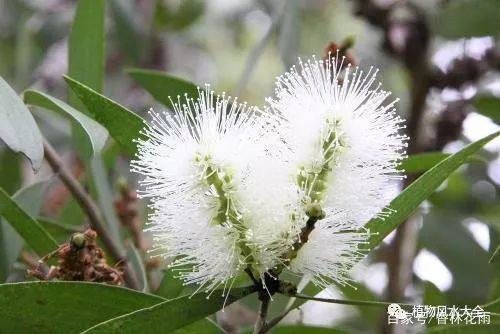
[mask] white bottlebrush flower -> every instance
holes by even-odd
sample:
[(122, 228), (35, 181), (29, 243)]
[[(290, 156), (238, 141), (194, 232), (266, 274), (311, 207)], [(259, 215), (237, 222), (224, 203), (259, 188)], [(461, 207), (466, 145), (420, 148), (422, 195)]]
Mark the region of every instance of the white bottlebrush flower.
[(335, 57), (324, 61), (313, 59), (299, 64), (298, 69), (294, 67), (277, 80), (276, 97), (268, 99), (271, 110), (283, 120), (278, 128), (280, 139), (288, 145), (289, 153), (282, 155), (281, 159), (287, 160), (289, 173), (296, 176), (294, 180), (302, 194), (303, 212), (319, 206), (326, 212), (326, 217), (316, 223), (307, 243), (304, 244), (289, 266), (292, 271), (313, 276), (318, 284), (326, 285), (327, 280), (343, 284), (348, 281), (348, 269), (360, 259), (359, 248), (369, 233), (353, 233), (376, 215), (383, 215), (383, 210), (390, 200), (387, 189), (392, 180), (402, 178), (397, 172), (398, 162), (403, 158), (406, 145), (406, 137), (400, 134), (403, 125), (394, 108), (395, 100), (386, 102), (390, 93), (380, 89), (380, 83), (375, 83), (377, 71), (372, 69), (365, 73), (356, 67), (353, 71), (350, 65), (344, 66), (343, 61)]
[(263, 118), (255, 116), (258, 111), (229, 98), (215, 96), (207, 87), (206, 91), (201, 91), (197, 100), (187, 99), (182, 102), (179, 97), (172, 114), (151, 112), (153, 120), (144, 132), (146, 139), (138, 141), (138, 152), (136, 160), (132, 162), (132, 170), (142, 175), (140, 196), (150, 198), (152, 211), (150, 218), (150, 230), (154, 236), (155, 246), (165, 257), (176, 257), (174, 264), (180, 271), (180, 276), (188, 283), (196, 283), (206, 290), (212, 290), (221, 285), (231, 284), (231, 280), (249, 266), (259, 275), (260, 252), (252, 237), (253, 233), (249, 210), (246, 204), (253, 199), (247, 193), (258, 196), (258, 191), (245, 191), (258, 186), (253, 180), (258, 179), (255, 173), (264, 153), (259, 144), (264, 132)]

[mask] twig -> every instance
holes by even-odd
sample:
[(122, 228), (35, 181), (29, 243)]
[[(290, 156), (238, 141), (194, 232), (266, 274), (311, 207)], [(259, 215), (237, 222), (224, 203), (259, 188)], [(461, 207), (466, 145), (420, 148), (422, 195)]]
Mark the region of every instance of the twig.
[(45, 158), (52, 169), (60, 178), (67, 187), (88, 217), (90, 225), (99, 235), (103, 243), (108, 250), (111, 256), (118, 262), (123, 264), (124, 276), (125, 281), (128, 286), (134, 289), (138, 289), (138, 284), (135, 276), (128, 263), (127, 259), (122, 251), (106, 230), (99, 208), (63, 163), (62, 159), (48, 141), (44, 140), (44, 150)]
[(268, 294), (264, 291), (263, 293), (260, 293), (260, 297), (261, 303), (260, 305), (258, 317), (256, 322), (255, 325), (253, 333), (256, 334), (262, 334), (267, 332), (267, 328), (266, 323), (267, 315), (270, 302), (270, 298)]
[[(339, 304), (346, 305), (369, 306), (388, 306), (392, 304), (391, 302), (373, 301), (349, 300), (340, 299), (322, 298), (314, 297), (306, 295), (300, 294), (289, 295), (292, 297), (314, 301), (321, 302)], [(413, 307), (413, 304), (401, 303), (397, 304), (404, 307)]]
[(280, 22), (283, 11), (282, 9), (278, 9), (276, 13), (272, 19), (272, 22), (268, 29), (265, 33), (261, 40), (257, 43), (251, 52), (247, 59), (244, 70), (234, 92), (234, 96), (239, 96), (249, 81), (252, 73), (252, 69), (254, 68), (258, 61), (265, 47), (271, 38), (272, 34), (275, 30)]

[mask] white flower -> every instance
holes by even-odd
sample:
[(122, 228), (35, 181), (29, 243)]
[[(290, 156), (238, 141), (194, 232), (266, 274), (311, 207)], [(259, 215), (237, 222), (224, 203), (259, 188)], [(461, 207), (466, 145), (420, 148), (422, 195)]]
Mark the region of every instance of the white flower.
[(380, 83), (375, 83), (377, 71), (371, 68), (366, 74), (357, 67), (353, 70), (335, 57), (327, 61), (313, 59), (299, 64), (299, 69), (293, 68), (277, 80), (276, 97), (268, 99), (271, 110), (283, 120), (276, 128), (282, 141), (286, 143), (289, 152), (275, 154), (288, 163), (288, 173), (294, 175), (293, 182), (298, 186), (304, 213), (319, 205), (325, 212), (327, 217), (318, 221), (307, 242), (302, 246), (289, 266), (292, 271), (313, 276), (317, 283), (326, 286), (328, 282), (347, 283), (349, 269), (360, 259), (359, 249), (369, 233), (354, 233), (375, 215), (383, 215), (383, 210), (390, 200), (387, 189), (392, 180), (402, 178), (397, 172), (397, 164), (404, 156), (406, 137), (399, 132), (403, 128), (402, 121), (396, 114), (394, 108), (395, 101), (385, 102), (390, 93), (380, 89)]
[(215, 96), (208, 88), (200, 93), (197, 102), (187, 98), (183, 103), (179, 97), (172, 114), (151, 112), (153, 122), (145, 129), (146, 140), (139, 140), (137, 158), (132, 163), (132, 170), (142, 175), (140, 196), (150, 198), (153, 212), (150, 216), (150, 230), (154, 236), (155, 248), (161, 251), (163, 256), (177, 258), (173, 265), (180, 269), (180, 276), (188, 283), (196, 283), (208, 291), (227, 284), (249, 266), (259, 276), (260, 251), (252, 236), (255, 223), (251, 220), (249, 208), (254, 209), (254, 196), (259, 196), (259, 191), (252, 187), (258, 187), (256, 170), (265, 171), (258, 165), (265, 162), (265, 154), (260, 143), (266, 130), (261, 118), (256, 116), (257, 110), (229, 98)]

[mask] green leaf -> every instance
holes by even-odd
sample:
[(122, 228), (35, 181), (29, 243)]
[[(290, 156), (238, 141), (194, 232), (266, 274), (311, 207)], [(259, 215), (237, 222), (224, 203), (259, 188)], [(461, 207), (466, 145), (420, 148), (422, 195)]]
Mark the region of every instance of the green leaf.
[(124, 288), (85, 282), (27, 282), (23, 283), (7, 284), (0, 285), (0, 327), (2, 332), (9, 333), (78, 333), (87, 328), (108, 319), (139, 309), (157, 304), (163, 300), (159, 297), (141, 293)]
[[(98, 92), (102, 92), (104, 77), (105, 49), (104, 44), (105, 24), (104, 26), (105, 14), (105, 0), (79, 0), (78, 3), (68, 44), (68, 75), (90, 87)], [(87, 144), (85, 132), (79, 127), (73, 126), (72, 131), (76, 147), (84, 160), (93, 155), (92, 152)], [(85, 107), (73, 92), (69, 90), (68, 99), (70, 105), (83, 112), (87, 112)]]
[(171, 269), (167, 269), (169, 270), (164, 270), (164, 275), (160, 284), (160, 285), (155, 293), (156, 294), (167, 299), (172, 299), (178, 297), (184, 289), (183, 281), (175, 276), (175, 272)]
[(350, 332), (333, 328), (324, 327), (302, 326), (299, 325), (295, 326), (287, 325), (289, 326), (278, 326), (272, 330), (272, 334), (298, 334), (296, 333), (305, 334), (346, 334)]
[(499, 256), (500, 256), (500, 243), (496, 248), (491, 257), (489, 260), (490, 264), (491, 263)]
[(109, 232), (112, 238), (121, 244), (121, 237), (120, 233), (121, 223), (116, 213), (113, 201), (114, 195), (110, 185), (110, 181), (106, 172), (107, 170), (104, 164), (102, 156), (94, 156), (90, 161), (89, 168), (92, 174), (92, 184), (95, 189), (95, 193), (100, 207), (101, 207)]
[(49, 234), (55, 238), (58, 243), (63, 243), (68, 241), (72, 234), (78, 232), (82, 232), (84, 228), (79, 228), (72, 225), (63, 224), (52, 220), (45, 217), (38, 217), (37, 220)]
[(36, 123), (33, 117), (28, 109), (14, 90), (0, 76), (0, 137), (11, 150), (24, 154), (31, 162), (34, 169), (38, 170), (41, 166), (43, 158), (43, 151), (42, 136)]
[(483, 115), (491, 119), (496, 122), (500, 122), (500, 98), (496, 97), (486, 96), (482, 96), (475, 99), (473, 104), (478, 112)]
[(134, 64), (139, 62), (149, 41), (146, 36), (142, 33), (136, 21), (135, 11), (136, 11), (138, 4), (136, 4), (135, 0), (113, 0), (108, 1), (114, 21), (115, 25), (116, 39), (128, 60)]
[[(22, 183), (22, 174), (21, 161), (20, 156), (15, 153), (9, 149), (5, 148), (6, 149), (0, 149), (0, 175), (2, 176), (0, 179), (0, 186), (4, 189), (10, 194), (14, 193), (18, 189), (19, 189)], [(1, 141), (0, 144), (1, 147)]]
[(192, 334), (196, 333), (211, 334), (217, 334), (224, 333), (214, 322), (208, 319), (204, 319), (199, 321), (198, 321), (186, 326), (172, 332), (170, 333), (177, 334)]
[(159, 1), (156, 2), (154, 21), (156, 26), (162, 28), (164, 27), (173, 30), (180, 30), (186, 28), (195, 22), (203, 14), (204, 8), (204, 2), (199, 0), (183, 0), (176, 6), (169, 2)]
[(437, 326), (427, 330), (427, 333), (452, 334), (498, 334), (500, 331), (500, 323), (494, 323), (488, 324), (461, 325)]
[(369, 221), (365, 226), (371, 233), (367, 249), (371, 249), (378, 245), (390, 232), (396, 228), (428, 197), (457, 169), (486, 144), (498, 136), (500, 132), (497, 132), (467, 146), (460, 151), (452, 155), (439, 163), (424, 174), (411, 184), (399, 195), (392, 201), (389, 207), (391, 210), (389, 214), (383, 218), (375, 218)]
[(139, 289), (143, 292), (149, 292), (149, 287), (148, 280), (145, 268), (142, 257), (140, 253), (134, 245), (130, 245), (130, 247), (128, 247), (126, 256), (134, 271), (137, 275), (139, 280)]
[[(101, 93), (103, 85), (104, 65), (104, 32), (105, 0), (79, 0), (75, 15), (71, 32), (69, 39), (68, 54), (68, 75), (97, 91)], [(77, 97), (70, 92), (69, 97), (70, 104), (79, 109), (80, 103)]]
[(435, 21), (435, 29), (438, 34), (447, 38), (453, 39), (463, 37), (492, 36), (497, 36), (500, 31), (500, 7), (497, 0), (456, 0), (446, 2), (446, 5), (439, 11)]
[(174, 330), (178, 329), (215, 312), (222, 308), (224, 304), (229, 305), (233, 302), (253, 292), (252, 288), (238, 288), (232, 290), (228, 296), (222, 296), (222, 292), (219, 290), (214, 291), (209, 300), (204, 293), (197, 294), (192, 297), (188, 295), (171, 300), (162, 302), (150, 307), (139, 309), (135, 311), (109, 320), (101, 323), (83, 332), (84, 333), (150, 333), (154, 334), (161, 333), (168, 333)]
[(4, 190), (0, 188), (0, 215), (2, 215), (32, 249), (40, 256), (44, 256), (57, 248), (58, 244), (50, 234), (34, 219), (15, 202)]
[(94, 90), (71, 78), (65, 76), (65, 80), (70, 88), (85, 105), (90, 113), (91, 117), (105, 127), (109, 133), (123, 149), (132, 156), (136, 151), (136, 144), (133, 140), (141, 136), (140, 132), (146, 123), (138, 116), (124, 107), (102, 95), (98, 93)]
[[(23, 240), (12, 226), (7, 221), (3, 221), (0, 217), (0, 281), (5, 281), (23, 246)], [(36, 215), (40, 211), (42, 194), (46, 188), (48, 182), (44, 181), (41, 181), (20, 190), (12, 196), (12, 199), (26, 212), (30, 215)]]
[(170, 96), (175, 102), (178, 96), (184, 97), (185, 93), (189, 98), (197, 98), (198, 94), (198, 89), (197, 85), (179, 78), (169, 75), (163, 72), (157, 71), (138, 69), (130, 69), (126, 71), (134, 80), (154, 97), (158, 101), (167, 106), (171, 106)]
[(64, 102), (56, 98), (50, 96), (45, 93), (29, 90), (24, 93), (24, 99), (25, 103), (40, 107), (57, 112), (63, 116), (69, 118), (72, 122), (83, 130), (88, 144), (91, 148), (93, 155), (101, 152), (106, 142), (108, 135), (107, 130), (98, 123), (84, 114), (80, 112)]

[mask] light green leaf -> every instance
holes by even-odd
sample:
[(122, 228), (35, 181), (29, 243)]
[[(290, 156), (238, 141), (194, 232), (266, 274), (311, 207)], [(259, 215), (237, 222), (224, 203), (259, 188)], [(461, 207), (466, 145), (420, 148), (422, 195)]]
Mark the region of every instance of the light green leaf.
[(438, 13), (435, 19), (435, 29), (438, 34), (447, 38), (453, 39), (463, 37), (492, 36), (497, 36), (500, 31), (500, 7), (497, 0), (456, 0), (446, 2), (443, 7)]
[(82, 333), (139, 333), (147, 334), (168, 333), (185, 326), (193, 322), (203, 318), (221, 309), (225, 303), (226, 307), (235, 301), (244, 297), (252, 292), (252, 288), (239, 288), (231, 290), (229, 296), (223, 296), (220, 290), (214, 291), (208, 300), (207, 295), (203, 293), (197, 294), (191, 297), (190, 295), (159, 303), (153, 306), (137, 310), (133, 312), (108, 320), (90, 328)]
[(102, 156), (94, 156), (90, 161), (89, 168), (92, 174), (92, 182), (99, 205), (101, 208), (110, 234), (112, 238), (121, 244), (121, 237), (120, 233), (121, 223), (118, 218), (116, 212), (113, 201), (114, 196), (107, 173), (107, 170), (104, 164)]
[(442, 161), (428, 171), (411, 184), (399, 195), (392, 201), (389, 207), (391, 210), (389, 214), (383, 218), (375, 218), (369, 221), (365, 226), (371, 233), (367, 248), (371, 249), (378, 245), (389, 233), (400, 225), (407, 217), (413, 213), (415, 209), (441, 185), (447, 178), (450, 175), (486, 144), (498, 136), (500, 132), (497, 132), (467, 146), (460, 151)]
[(175, 103), (178, 95), (183, 99), (185, 94), (191, 98), (196, 98), (198, 95), (198, 87), (194, 84), (179, 78), (167, 74), (163, 72), (157, 71), (138, 69), (130, 69), (126, 71), (136, 82), (146, 90), (158, 101), (167, 106), (171, 106), (171, 102), (169, 98), (170, 96)]
[(149, 287), (148, 280), (145, 268), (142, 257), (140, 253), (134, 245), (130, 245), (127, 250), (126, 256), (134, 271), (137, 275), (139, 280), (139, 290), (143, 292), (149, 292)]
[(51, 235), (34, 219), (15, 202), (4, 190), (0, 188), (0, 215), (2, 215), (32, 249), (40, 256), (44, 256), (54, 250), (58, 247), (57, 243)]
[(71, 78), (65, 76), (65, 80), (70, 88), (85, 105), (90, 113), (91, 117), (105, 127), (109, 133), (123, 149), (132, 156), (136, 151), (136, 144), (133, 140), (141, 136), (140, 132), (146, 123), (138, 116), (124, 107), (102, 95), (98, 93), (94, 90)]
[(14, 90), (0, 76), (0, 138), (11, 150), (24, 154), (31, 162), (34, 169), (38, 170), (41, 166), (43, 158), (43, 151), (42, 136), (36, 123), (33, 117), (28, 109)]
[(78, 333), (87, 328), (108, 319), (139, 309), (157, 304), (163, 300), (159, 297), (142, 293), (127, 289), (108, 285), (83, 282), (26, 282), (24, 283), (6, 284), (0, 285), (0, 327), (2, 332), (9, 333)]
[(156, 3), (154, 19), (155, 26), (162, 28), (164, 27), (173, 30), (180, 30), (188, 27), (196, 21), (204, 13), (204, 2), (199, 0), (183, 0), (176, 6), (168, 2), (157, 1)]
[(496, 122), (500, 122), (500, 98), (496, 97), (488, 96), (482, 96), (475, 99), (473, 103), (479, 113), (491, 119)]
[(107, 130), (98, 123), (84, 114), (80, 112), (64, 102), (56, 98), (50, 96), (44, 93), (30, 90), (23, 93), (25, 103), (40, 107), (54, 111), (71, 120), (76, 125), (82, 129), (86, 137), (88, 143), (92, 150), (93, 155), (101, 152), (106, 142), (108, 135)]
[[(12, 226), (6, 221), (2, 221), (0, 216), (0, 281), (4, 281), (7, 277), (23, 246), (23, 240)], [(42, 192), (46, 189), (47, 183), (46, 181), (41, 181), (20, 190), (11, 197), (28, 215), (37, 215), (41, 206)]]

